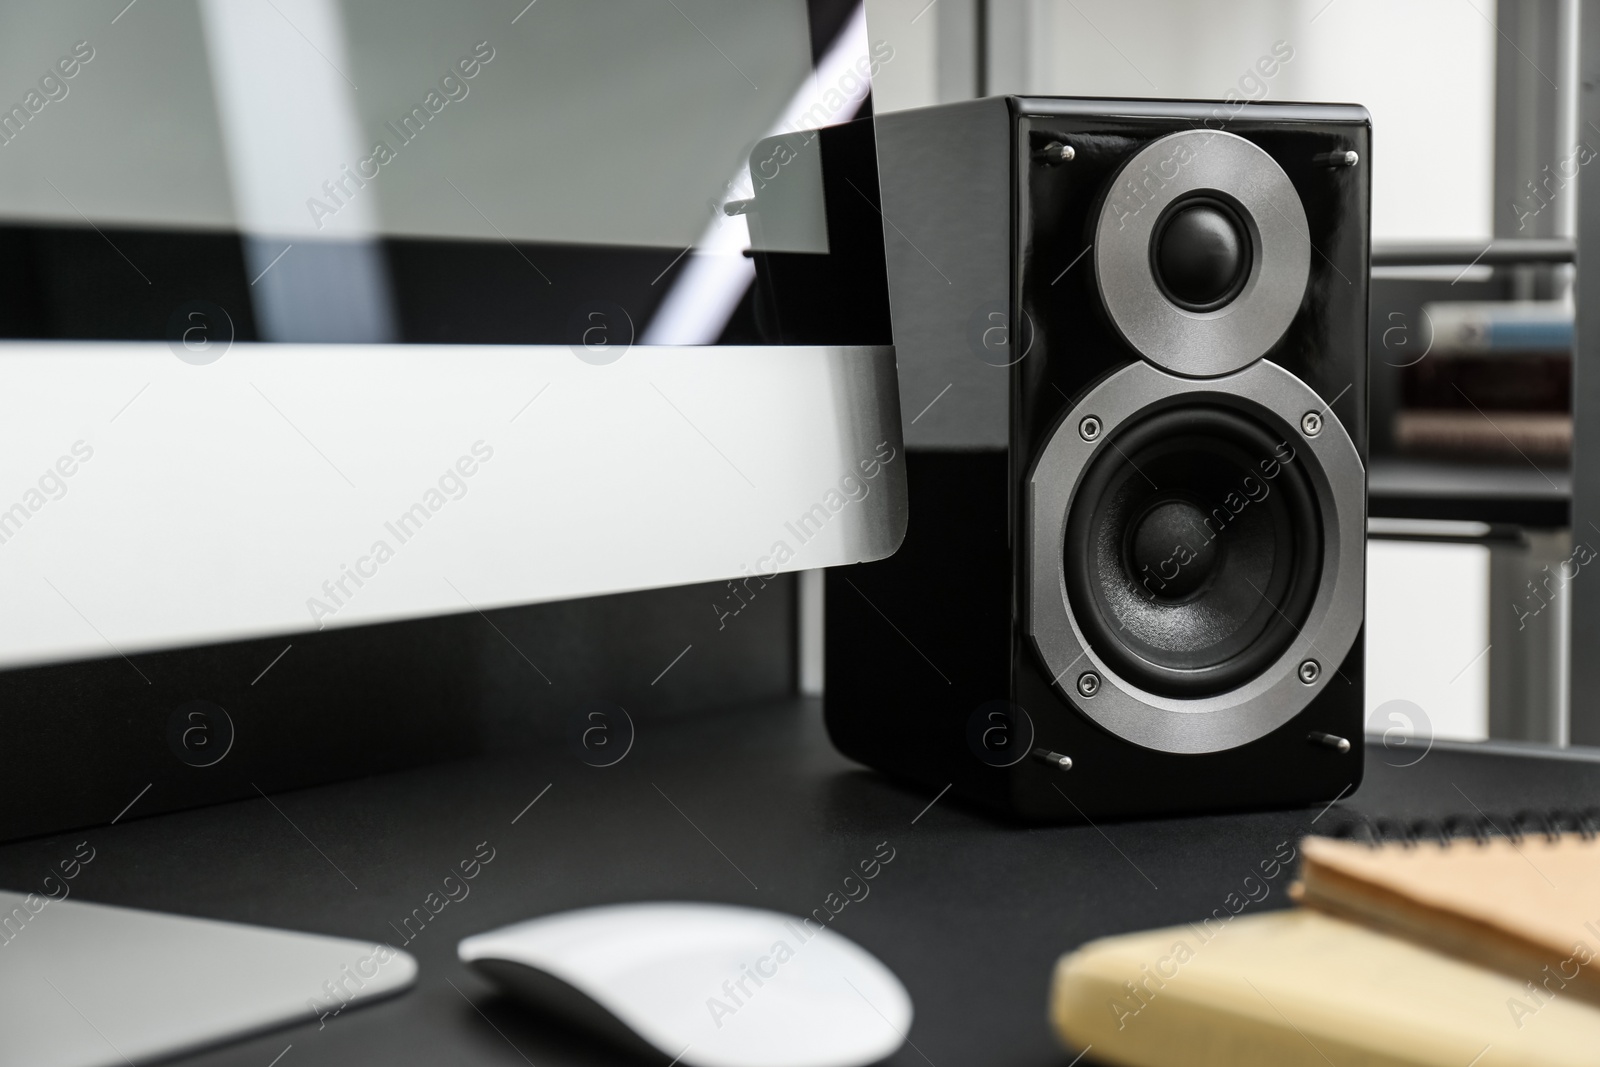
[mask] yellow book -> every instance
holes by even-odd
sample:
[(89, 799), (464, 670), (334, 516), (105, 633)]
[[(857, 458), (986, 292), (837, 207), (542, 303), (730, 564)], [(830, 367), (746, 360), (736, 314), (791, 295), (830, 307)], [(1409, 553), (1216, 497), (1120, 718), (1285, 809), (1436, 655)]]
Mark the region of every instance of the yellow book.
[(1220, 927), (1181, 926), (1096, 940), (1061, 958), (1050, 991), (1050, 1018), (1063, 1043), (1098, 1063), (1143, 1067), (1523, 1067), (1530, 1064), (1578, 1067), (1600, 1065), (1600, 1009), (1563, 990), (1552, 991), (1310, 909), (1235, 918)]

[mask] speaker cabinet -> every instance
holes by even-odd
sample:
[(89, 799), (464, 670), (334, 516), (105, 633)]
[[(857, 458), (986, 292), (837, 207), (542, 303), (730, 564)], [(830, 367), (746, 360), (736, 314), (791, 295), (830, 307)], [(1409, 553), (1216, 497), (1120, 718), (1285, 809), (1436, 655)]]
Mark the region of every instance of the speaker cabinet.
[(911, 520), (903, 548), (891, 559), (828, 572), (825, 719), (836, 746), (849, 757), (931, 790), (943, 789), (1029, 820), (1063, 822), (1326, 803), (1355, 789), (1362, 775), (1367, 319), (1370, 212), (1370, 116), (1358, 106), (997, 98), (879, 116), (876, 121), (894, 336), (899, 356)]

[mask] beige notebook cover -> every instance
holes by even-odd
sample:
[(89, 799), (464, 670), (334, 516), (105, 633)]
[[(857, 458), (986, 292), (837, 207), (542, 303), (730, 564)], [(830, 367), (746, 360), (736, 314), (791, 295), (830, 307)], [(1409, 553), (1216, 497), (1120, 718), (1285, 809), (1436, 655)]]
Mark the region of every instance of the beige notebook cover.
[(1531, 1064), (1592, 1067), (1600, 1062), (1600, 1009), (1564, 993), (1536, 993), (1516, 979), (1309, 909), (1237, 917), (1220, 927), (1182, 926), (1097, 940), (1060, 959), (1050, 993), (1050, 1018), (1066, 1046), (1101, 1063), (1147, 1067), (1518, 1067)]
[[(1481, 844), (1470, 840), (1372, 846), (1349, 841), (1312, 837), (1302, 843), (1302, 882), (1296, 893), (1302, 903), (1533, 982), (1542, 994), (1579, 997), (1600, 1005), (1600, 856), (1600, 842), (1569, 833), (1552, 840), (1538, 834), (1515, 841), (1496, 836)], [(1600, 1065), (1600, 1048), (1592, 1061)]]

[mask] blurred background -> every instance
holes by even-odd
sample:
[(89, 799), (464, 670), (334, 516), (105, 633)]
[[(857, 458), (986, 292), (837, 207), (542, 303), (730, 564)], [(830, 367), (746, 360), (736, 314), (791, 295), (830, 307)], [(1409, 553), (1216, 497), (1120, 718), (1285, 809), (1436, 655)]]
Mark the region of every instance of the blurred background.
[(1369, 732), (1398, 731), (1461, 739), (1567, 740), (1566, 654), (1570, 605), (1565, 586), (1580, 565), (1569, 530), (1573, 244), (1577, 169), (1600, 148), (1600, 131), (1576, 129), (1576, 0), (1243, 0), (1206, 4), (1167, 0), (869, 0), (871, 36), (893, 42), (894, 56), (874, 82), (878, 112), (996, 93), (1357, 102), (1372, 113), (1374, 270), (1371, 297), (1372, 491), (1367, 622)]

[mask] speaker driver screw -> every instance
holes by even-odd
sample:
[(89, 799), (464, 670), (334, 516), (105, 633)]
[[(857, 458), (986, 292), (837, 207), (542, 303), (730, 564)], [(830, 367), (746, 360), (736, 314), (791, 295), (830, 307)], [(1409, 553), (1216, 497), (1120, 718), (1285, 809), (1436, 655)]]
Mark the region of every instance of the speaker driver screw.
[(1313, 437), (1319, 434), (1323, 426), (1323, 417), (1321, 413), (1316, 411), (1309, 411), (1304, 414), (1300, 422), (1300, 426), (1304, 434), (1309, 437)]
[(1343, 150), (1341, 151), (1333, 151), (1314, 155), (1312, 161), (1314, 165), (1329, 167), (1352, 167), (1357, 165), (1360, 160), (1359, 154), (1353, 150)]
[(1309, 733), (1308, 739), (1313, 743), (1328, 747), (1341, 754), (1345, 754), (1351, 751), (1351, 742), (1346, 738), (1318, 731)]
[(1057, 164), (1072, 161), (1075, 157), (1075, 151), (1072, 146), (1052, 141), (1034, 154), (1034, 158), (1046, 164)]
[(1080, 423), (1079, 430), (1082, 439), (1091, 442), (1097, 439), (1102, 431), (1102, 425), (1097, 416), (1086, 416)]
[(1321, 669), (1319, 663), (1313, 659), (1309, 659), (1299, 664), (1298, 675), (1301, 681), (1307, 685), (1314, 684), (1320, 676)]
[(1080, 694), (1086, 698), (1091, 698), (1096, 695), (1101, 685), (1101, 679), (1095, 672), (1089, 671), (1080, 675), (1077, 681), (1077, 688)]

